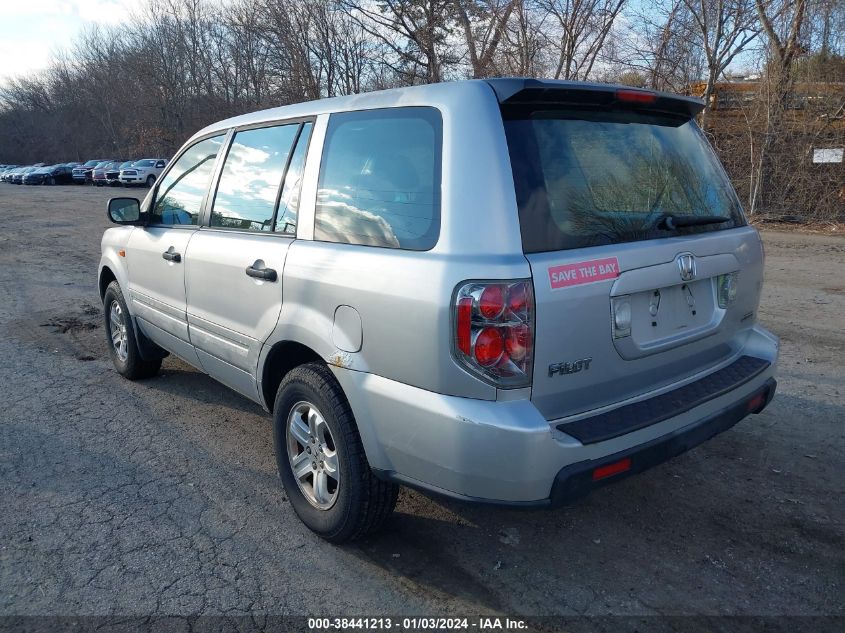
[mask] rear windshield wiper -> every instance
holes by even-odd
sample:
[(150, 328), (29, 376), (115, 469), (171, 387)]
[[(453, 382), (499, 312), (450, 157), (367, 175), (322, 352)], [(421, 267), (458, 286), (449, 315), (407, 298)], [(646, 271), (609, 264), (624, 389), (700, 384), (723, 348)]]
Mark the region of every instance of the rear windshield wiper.
[(677, 228), (715, 224), (719, 224), (731, 221), (732, 218), (727, 216), (708, 216), (686, 215), (666, 215), (659, 221), (658, 228), (664, 228), (668, 230), (673, 230)]

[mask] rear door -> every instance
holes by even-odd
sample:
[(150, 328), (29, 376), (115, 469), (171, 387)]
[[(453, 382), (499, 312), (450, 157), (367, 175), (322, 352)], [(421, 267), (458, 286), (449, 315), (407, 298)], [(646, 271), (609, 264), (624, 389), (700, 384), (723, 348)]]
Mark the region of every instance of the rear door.
[(258, 397), (254, 375), (261, 346), (277, 324), (283, 298), (282, 275), (288, 248), (295, 237), (300, 183), (312, 122), (298, 121), (236, 131), (222, 167), (215, 194), (209, 204), (210, 212), (206, 225), (195, 236), (189, 244), (186, 269), (187, 315), (191, 339), (204, 370), (225, 384), (252, 398)]
[(145, 333), (159, 344), (197, 366), (199, 362), (190, 343), (186, 313), (185, 272), (185, 260), (189, 243), (196, 233), (218, 151), (222, 145), (224, 136), (220, 135), (200, 141), (184, 151), (156, 190), (150, 209), (149, 224), (132, 232), (126, 248), (126, 256), (129, 273), (129, 295), (131, 310)]
[(549, 104), (503, 108), (516, 190), (524, 251), (532, 269), (536, 304), (536, 347), (532, 399), (547, 419), (561, 418), (625, 400), (709, 370), (737, 354), (754, 319), (762, 274), (762, 258), (757, 232), (747, 226), (734, 193), (718, 161), (689, 114), (658, 112), (617, 102), (591, 108)]

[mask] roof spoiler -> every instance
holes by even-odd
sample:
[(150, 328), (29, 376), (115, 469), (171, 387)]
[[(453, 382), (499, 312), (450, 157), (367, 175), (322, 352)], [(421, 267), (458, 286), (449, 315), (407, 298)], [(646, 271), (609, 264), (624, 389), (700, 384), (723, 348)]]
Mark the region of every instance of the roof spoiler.
[(691, 97), (634, 88), (627, 86), (581, 82), (516, 78), (486, 80), (502, 105), (540, 106), (544, 105), (592, 107), (604, 109), (625, 109), (670, 115), (689, 119), (701, 112), (705, 105), (703, 100)]

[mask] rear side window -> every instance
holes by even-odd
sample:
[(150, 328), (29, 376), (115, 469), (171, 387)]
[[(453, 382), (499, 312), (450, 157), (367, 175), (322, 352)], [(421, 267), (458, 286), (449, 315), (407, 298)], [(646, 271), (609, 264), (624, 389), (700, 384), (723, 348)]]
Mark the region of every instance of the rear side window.
[(300, 197), (302, 176), (312, 127), (312, 123), (308, 122), (304, 124), (285, 175), (283, 188), (281, 193), (275, 228), (276, 232), (291, 234), (295, 234)]
[(227, 155), (220, 178), (212, 210), (210, 225), (216, 227), (258, 231), (272, 231), (275, 205), (285, 168), (300, 125), (292, 124), (239, 131), (235, 135)]
[[(705, 232), (741, 226), (744, 222), (736, 196), (715, 155), (694, 122), (627, 112), (606, 112), (600, 113), (555, 111), (505, 116), (505, 127), (514, 179), (524, 251), (528, 253), (560, 250)], [(663, 220), (669, 215), (679, 218), (720, 216), (728, 221), (719, 223), (668, 228)]]
[(433, 247), (439, 234), (442, 127), (440, 114), (436, 109), (427, 107), (408, 107), (333, 114), (330, 118), (322, 158), (315, 215), (314, 239), (324, 241), (415, 250), (427, 250)]
[(196, 143), (183, 153), (167, 174), (163, 177), (158, 188), (156, 200), (151, 213), (151, 222), (155, 224), (176, 225), (197, 225), (204, 197), (210, 181), (216, 157), (224, 138), (223, 134)]

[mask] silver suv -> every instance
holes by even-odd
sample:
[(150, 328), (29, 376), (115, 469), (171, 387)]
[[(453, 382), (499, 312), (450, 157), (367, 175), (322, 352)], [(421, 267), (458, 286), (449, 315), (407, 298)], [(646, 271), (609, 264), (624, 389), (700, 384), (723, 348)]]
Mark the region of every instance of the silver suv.
[(109, 201), (109, 218), (122, 226), (104, 232), (99, 275), (109, 346), (116, 370), (131, 380), (153, 376), (170, 352), (262, 406), (273, 415), (278, 469), (292, 506), (309, 528), (333, 542), (354, 538), (375, 529), (393, 511), (399, 484), (456, 499), (519, 506), (556, 506), (675, 456), (763, 410), (774, 395), (778, 340), (756, 322), (763, 274), (763, 249), (717, 159), (692, 118), (702, 107), (700, 100), (611, 86), (505, 78), (414, 87), (299, 104), (236, 117), (205, 128), (184, 145), (145, 199), (117, 198)]

